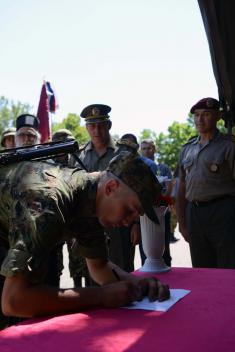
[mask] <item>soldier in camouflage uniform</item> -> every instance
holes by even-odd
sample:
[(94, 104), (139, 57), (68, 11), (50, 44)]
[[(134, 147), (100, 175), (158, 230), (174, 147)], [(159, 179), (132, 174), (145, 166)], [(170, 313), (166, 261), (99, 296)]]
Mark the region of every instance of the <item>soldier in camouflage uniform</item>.
[(189, 242), (193, 267), (231, 268), (235, 268), (235, 158), (235, 137), (231, 135), (222, 134), (216, 127), (217, 122), (220, 118), (220, 104), (216, 99), (210, 98), (204, 98), (195, 104), (190, 111), (194, 116), (195, 125), (199, 133), (198, 137), (191, 138), (182, 148), (179, 162), (180, 170), (180, 174), (179, 189), (177, 197), (177, 212), (179, 225), (179, 229), (186, 241)]
[[(15, 147), (15, 137), (16, 129), (13, 127), (4, 130), (1, 137), (1, 146), (5, 149), (11, 149)], [(5, 240), (0, 229), (0, 263), (2, 262), (5, 256), (8, 249), (8, 244)], [(7, 326), (9, 319), (9, 318), (3, 316), (0, 307), (0, 330), (6, 326)], [(2, 291), (4, 282), (4, 278), (0, 275), (0, 292)]]
[[(103, 227), (130, 226), (134, 220), (145, 212), (152, 221), (157, 221), (153, 206), (161, 191), (161, 187), (148, 166), (143, 163), (140, 158), (126, 152), (112, 159), (106, 172), (89, 173), (42, 162), (23, 162), (7, 166), (1, 166), (0, 181), (1, 202), (0, 207), (0, 226), (3, 239), (9, 244), (9, 248), (1, 267), (1, 274), (6, 277), (2, 295), (2, 308), (5, 315), (28, 317), (74, 312), (94, 307), (118, 307), (146, 296), (152, 299), (166, 300), (169, 296), (169, 288), (156, 279), (139, 277), (127, 273), (108, 260), (106, 242)], [(42, 284), (47, 271), (50, 251), (59, 241), (75, 237), (78, 242), (79, 251), (86, 259), (91, 276), (101, 286), (65, 290)]]
[[(82, 287), (82, 278), (86, 279), (85, 280), (85, 286), (90, 286), (90, 278), (87, 266), (84, 257), (80, 256), (72, 250), (73, 246), (75, 242), (75, 239), (70, 239), (66, 241), (69, 257), (69, 267), (70, 275), (73, 279), (74, 283), (74, 287)], [(60, 141), (64, 141), (75, 140), (74, 136), (73, 136), (72, 132), (67, 129), (59, 129), (53, 134), (52, 139), (53, 142)], [(59, 156), (53, 158), (54, 162), (62, 166), (74, 167), (75, 161), (71, 154), (65, 154), (67, 155)], [(61, 273), (63, 268), (63, 253), (62, 248), (58, 251), (58, 258), (60, 265)]]
[[(80, 116), (85, 119), (86, 127), (91, 139), (83, 148), (80, 148), (79, 157), (89, 172), (105, 170), (109, 162), (114, 156), (119, 154), (122, 151), (128, 151), (136, 153), (139, 146), (127, 140), (123, 141), (124, 140), (114, 141), (109, 132), (110, 131), (112, 124), (109, 117), (111, 107), (101, 104), (93, 104), (84, 108), (81, 113)], [(112, 261), (123, 269), (129, 272), (134, 271), (134, 263), (135, 247), (133, 242), (132, 244), (132, 238), (139, 236), (139, 224), (135, 223), (129, 228), (125, 227), (108, 230), (109, 238), (109, 254)]]

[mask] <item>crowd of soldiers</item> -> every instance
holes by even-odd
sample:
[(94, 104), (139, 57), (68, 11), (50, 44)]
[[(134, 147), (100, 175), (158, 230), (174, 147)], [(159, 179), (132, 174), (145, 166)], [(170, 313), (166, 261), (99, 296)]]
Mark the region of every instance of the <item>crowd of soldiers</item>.
[[(142, 248), (139, 216), (145, 213), (151, 221), (158, 222), (154, 209), (154, 205), (169, 207), (168, 196), (172, 196), (176, 201), (177, 218), (180, 232), (189, 243), (193, 267), (235, 268), (234, 204), (235, 198), (234, 176), (235, 139), (219, 132), (216, 125), (220, 117), (219, 102), (212, 98), (203, 98), (191, 108), (198, 136), (189, 140), (182, 148), (175, 178), (177, 191), (172, 188), (172, 173), (166, 165), (157, 163), (155, 159), (156, 149), (153, 141), (149, 139), (142, 140), (140, 146), (134, 134), (128, 133), (116, 141), (112, 138), (110, 131), (112, 124), (110, 117), (111, 107), (101, 104), (90, 105), (83, 109), (80, 115), (84, 119), (90, 139), (75, 155), (64, 154), (42, 162), (25, 162), (1, 167), (0, 186), (2, 201), (0, 207), (1, 271), (2, 311), (7, 318), (2, 318), (2, 327), (16, 323), (20, 319), (39, 315), (56, 314), (90, 308), (95, 306), (116, 307), (147, 296), (151, 299), (165, 300), (170, 296), (168, 286), (151, 277), (138, 278), (130, 273), (134, 270), (135, 245), (140, 244), (142, 264), (146, 258)], [(17, 118), (16, 127), (5, 130), (2, 136), (1, 144), (4, 149), (40, 144), (39, 121), (34, 115), (24, 114)], [(67, 244), (69, 256), (69, 270), (74, 282), (74, 288), (70, 290), (60, 289), (60, 278), (63, 268), (62, 247)], [(165, 213), (165, 250), (163, 257), (167, 265), (171, 266), (170, 244), (172, 233), (171, 211)], [(70, 130), (62, 129), (53, 134), (52, 142), (75, 140)]]
[[(100, 104), (87, 106), (80, 115), (85, 119), (87, 129), (91, 139), (86, 145), (79, 149), (77, 155), (87, 171), (82, 170), (74, 155), (65, 154), (40, 162), (23, 162), (2, 167), (2, 177), (0, 181), (0, 190), (3, 200), (0, 211), (2, 260), (1, 271), (2, 299), (2, 310), (7, 317), (2, 325), (11, 325), (26, 317), (45, 314), (55, 314), (72, 310), (76, 311), (94, 306), (118, 306), (147, 295), (151, 299), (165, 299), (169, 297), (169, 290), (168, 286), (153, 278), (138, 279), (129, 273), (134, 270), (134, 245), (139, 242), (140, 231), (139, 216), (145, 212), (152, 221), (158, 221), (153, 206), (161, 191), (161, 186), (149, 168), (139, 157), (137, 151), (138, 145), (125, 138), (115, 142), (110, 135), (111, 121), (109, 117), (110, 107)], [(33, 146), (40, 143), (39, 120), (34, 115), (24, 114), (16, 119), (16, 130), (4, 131), (2, 142), (3, 148), (9, 148), (5, 141), (10, 137), (15, 143), (15, 147)], [(70, 273), (74, 282), (73, 291), (60, 289), (60, 277), (63, 267), (62, 248), (65, 242), (68, 248)], [(53, 133), (52, 142), (74, 140), (70, 131), (63, 129)], [(85, 287), (82, 287), (82, 278), (85, 278)], [(56, 296), (58, 300), (51, 300)]]

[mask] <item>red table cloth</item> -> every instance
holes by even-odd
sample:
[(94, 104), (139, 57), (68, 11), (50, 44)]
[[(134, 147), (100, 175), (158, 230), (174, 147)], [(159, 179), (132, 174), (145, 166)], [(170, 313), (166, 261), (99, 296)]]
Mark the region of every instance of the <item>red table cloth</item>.
[[(88, 351), (103, 352), (118, 352), (122, 351), (135, 352), (141, 351), (186, 352), (235, 352), (235, 270), (215, 269), (173, 268), (170, 272), (156, 275), (164, 282), (168, 283), (171, 288), (189, 289), (191, 292), (166, 312), (157, 312), (141, 310), (113, 309), (97, 309), (79, 313), (41, 319), (30, 319), (0, 332), (0, 352), (7, 352), (47, 352), (51, 351), (62, 352)], [(143, 275), (141, 272), (136, 275)]]

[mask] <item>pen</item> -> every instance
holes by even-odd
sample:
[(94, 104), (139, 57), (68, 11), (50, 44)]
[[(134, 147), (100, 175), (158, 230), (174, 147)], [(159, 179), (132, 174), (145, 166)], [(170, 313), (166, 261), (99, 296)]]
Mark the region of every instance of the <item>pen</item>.
[(112, 271), (114, 275), (118, 282), (119, 280), (120, 282), (120, 278), (118, 274), (114, 268), (112, 268)]

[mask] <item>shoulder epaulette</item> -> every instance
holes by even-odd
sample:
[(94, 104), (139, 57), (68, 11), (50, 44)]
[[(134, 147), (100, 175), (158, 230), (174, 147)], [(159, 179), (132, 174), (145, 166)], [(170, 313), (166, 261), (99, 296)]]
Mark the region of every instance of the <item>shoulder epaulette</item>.
[(235, 135), (231, 134), (229, 134), (221, 133), (221, 138), (225, 140), (231, 141), (235, 143)]
[(83, 151), (87, 146), (89, 144), (89, 140), (87, 143), (79, 145), (79, 152)]
[(199, 136), (192, 136), (194, 137), (190, 137), (189, 140), (182, 146), (185, 146), (194, 142), (195, 142), (198, 137)]
[(138, 144), (135, 143), (130, 141), (131, 140), (124, 139), (120, 139), (116, 141), (116, 144), (119, 146), (126, 146), (131, 148), (135, 150), (138, 150), (139, 147)]

